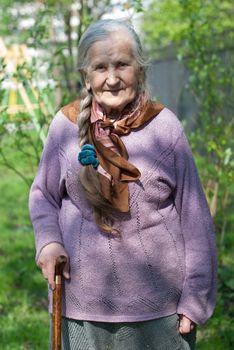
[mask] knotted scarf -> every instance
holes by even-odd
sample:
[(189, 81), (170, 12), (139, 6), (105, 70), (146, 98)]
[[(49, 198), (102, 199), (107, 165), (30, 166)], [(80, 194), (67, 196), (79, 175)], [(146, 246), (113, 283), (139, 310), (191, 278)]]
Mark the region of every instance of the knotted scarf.
[(123, 142), (120, 137), (122, 135), (128, 135), (131, 131), (140, 127), (153, 118), (157, 116), (164, 107), (162, 104), (150, 101), (142, 95), (137, 101), (137, 105), (125, 108), (120, 119), (110, 119), (93, 98), (91, 114), (91, 121), (89, 129), (89, 143), (95, 147), (100, 164), (97, 169), (100, 183), (100, 188), (103, 195), (112, 205), (114, 209), (120, 212), (129, 212), (128, 186), (128, 182), (132, 182), (138, 180), (141, 175), (140, 171), (132, 164), (128, 160), (128, 152)]

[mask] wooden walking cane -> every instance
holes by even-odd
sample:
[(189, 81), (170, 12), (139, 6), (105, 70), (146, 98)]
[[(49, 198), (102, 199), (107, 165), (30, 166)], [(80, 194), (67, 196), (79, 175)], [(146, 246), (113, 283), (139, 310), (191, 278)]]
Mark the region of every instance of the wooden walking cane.
[(53, 291), (53, 310), (52, 319), (53, 323), (52, 328), (52, 339), (53, 345), (52, 350), (61, 350), (61, 305), (62, 283), (62, 274), (65, 263), (66, 265), (67, 259), (65, 256), (61, 255), (56, 259), (55, 272), (55, 288)]

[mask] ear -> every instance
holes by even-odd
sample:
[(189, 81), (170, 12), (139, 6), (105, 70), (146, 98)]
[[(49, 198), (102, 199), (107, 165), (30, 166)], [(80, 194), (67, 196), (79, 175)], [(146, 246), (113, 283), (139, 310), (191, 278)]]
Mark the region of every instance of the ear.
[(91, 85), (87, 75), (87, 73), (84, 77), (84, 82), (87, 90), (90, 91), (91, 89)]
[(91, 86), (86, 72), (84, 71), (80, 71), (81, 79), (82, 79), (82, 83), (86, 88), (88, 91), (91, 89)]
[(144, 79), (145, 72), (143, 67), (140, 67), (139, 70), (139, 74), (138, 72), (139, 76), (138, 83), (141, 84), (143, 83)]

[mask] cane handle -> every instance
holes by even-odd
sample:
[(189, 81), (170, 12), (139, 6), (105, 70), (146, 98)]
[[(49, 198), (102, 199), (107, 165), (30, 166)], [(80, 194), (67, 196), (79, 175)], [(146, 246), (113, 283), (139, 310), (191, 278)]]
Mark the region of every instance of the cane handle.
[(55, 269), (55, 282), (56, 280), (56, 276), (62, 276), (62, 273), (65, 265), (67, 261), (67, 257), (63, 255), (59, 256), (56, 260)]

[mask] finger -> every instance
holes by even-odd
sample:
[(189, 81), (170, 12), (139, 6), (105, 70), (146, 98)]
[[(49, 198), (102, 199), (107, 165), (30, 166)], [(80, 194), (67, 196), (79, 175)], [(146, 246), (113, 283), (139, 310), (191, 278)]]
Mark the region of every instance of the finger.
[(42, 268), (42, 273), (45, 280), (47, 280), (47, 281), (51, 286), (52, 287), (53, 285), (53, 288), (55, 284), (54, 283), (54, 273), (52, 272), (47, 272), (49, 271), (45, 268)]
[(48, 272), (48, 279), (47, 277), (48, 281), (48, 282), (52, 290), (55, 288), (54, 272), (50, 272), (49, 274)]
[(52, 289), (56, 288), (55, 287), (55, 283), (54, 279), (55, 273), (55, 262), (49, 262), (48, 264), (47, 262), (46, 271), (46, 277)]
[(63, 270), (63, 274), (64, 278), (69, 279), (70, 279), (70, 266), (68, 257), (67, 256), (67, 261), (65, 265)]
[(42, 270), (43, 263), (39, 260), (37, 260), (36, 263), (37, 266)]
[(191, 322), (192, 324), (191, 320), (190, 320), (187, 318), (182, 316), (180, 320), (179, 331), (182, 334), (186, 334), (190, 332), (191, 330)]
[(47, 275), (47, 271), (45, 267), (42, 265), (41, 267), (41, 271), (44, 278), (45, 279), (47, 280), (48, 279)]
[(50, 286), (53, 291), (55, 289), (54, 274), (48, 274), (47, 270), (43, 268), (42, 271), (43, 276), (47, 282), (47, 284), (48, 282)]

